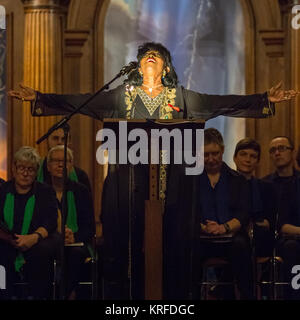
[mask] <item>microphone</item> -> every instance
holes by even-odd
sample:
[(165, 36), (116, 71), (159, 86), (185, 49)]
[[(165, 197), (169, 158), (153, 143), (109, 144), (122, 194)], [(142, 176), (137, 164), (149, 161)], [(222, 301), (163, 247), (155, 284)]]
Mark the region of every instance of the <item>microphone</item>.
[(138, 66), (138, 62), (134, 61), (132, 61), (127, 65), (126, 65), (122, 68), (120, 72), (122, 74), (120, 75), (125, 75), (129, 73), (133, 70), (137, 68)]

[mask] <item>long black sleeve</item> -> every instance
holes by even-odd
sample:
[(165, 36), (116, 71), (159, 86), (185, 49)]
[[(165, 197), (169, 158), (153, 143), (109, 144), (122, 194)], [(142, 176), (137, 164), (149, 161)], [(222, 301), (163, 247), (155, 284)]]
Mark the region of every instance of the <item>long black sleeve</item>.
[(275, 109), (274, 104), (269, 102), (267, 95), (267, 93), (262, 94), (244, 95), (211, 95), (198, 93), (193, 91), (184, 89), (183, 93), (187, 108), (187, 114), (188, 118), (200, 118), (206, 120), (216, 117), (220, 115), (236, 117), (257, 118), (262, 118), (271, 116), (275, 114)]
[[(35, 101), (32, 104), (31, 112), (33, 116), (65, 115), (73, 111), (89, 99), (93, 95), (89, 94), (77, 94), (73, 95), (57, 94), (43, 94), (37, 91), (37, 96)], [(118, 116), (118, 111), (120, 95), (124, 90), (124, 86), (120, 86), (110, 91), (104, 91), (99, 94), (80, 110), (80, 113), (97, 119), (110, 118)]]

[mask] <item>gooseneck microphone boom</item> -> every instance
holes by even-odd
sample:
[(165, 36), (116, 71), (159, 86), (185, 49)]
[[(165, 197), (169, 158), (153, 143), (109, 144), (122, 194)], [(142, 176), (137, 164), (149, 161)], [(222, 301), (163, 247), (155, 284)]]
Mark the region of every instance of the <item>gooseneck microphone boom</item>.
[(134, 61), (132, 61), (127, 65), (126, 65), (122, 68), (120, 72), (122, 74), (120, 75), (125, 75), (129, 73), (133, 70), (137, 68), (138, 66), (138, 62)]

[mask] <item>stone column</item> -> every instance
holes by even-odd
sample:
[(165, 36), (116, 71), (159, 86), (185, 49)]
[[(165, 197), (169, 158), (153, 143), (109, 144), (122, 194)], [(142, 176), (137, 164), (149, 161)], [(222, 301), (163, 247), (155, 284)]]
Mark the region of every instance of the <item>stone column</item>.
[[(62, 73), (63, 41), (64, 17), (68, 6), (69, 0), (23, 0), (25, 14), (24, 37), (24, 84), (35, 89), (45, 93), (61, 93), (62, 89)], [(35, 143), (38, 138), (47, 131), (47, 129), (58, 119), (55, 117), (47, 117), (35, 118), (31, 116), (29, 103), (24, 103), (23, 110), (23, 145), (27, 145), (36, 146), (43, 156), (46, 152), (47, 147), (44, 141), (38, 148)]]

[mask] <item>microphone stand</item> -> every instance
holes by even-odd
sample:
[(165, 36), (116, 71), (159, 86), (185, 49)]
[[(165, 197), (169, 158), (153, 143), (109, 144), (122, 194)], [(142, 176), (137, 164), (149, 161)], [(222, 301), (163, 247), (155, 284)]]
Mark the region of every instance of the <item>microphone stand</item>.
[(67, 168), (66, 164), (67, 160), (67, 145), (69, 130), (67, 123), (72, 117), (72, 116), (76, 114), (99, 94), (103, 91), (109, 89), (110, 84), (122, 76), (130, 73), (136, 66), (135, 62), (128, 65), (124, 66), (116, 76), (110, 81), (92, 95), (84, 102), (70, 113), (64, 117), (59, 121), (49, 128), (46, 134), (45, 134), (36, 141), (37, 144), (39, 144), (50, 136), (52, 132), (62, 128), (64, 132), (64, 151), (63, 174), (63, 193), (62, 202), (61, 223), (62, 229), (61, 227), (62, 244), (60, 249), (61, 257), (61, 268), (60, 291), (60, 300), (65, 300), (65, 270), (65, 225), (67, 214), (67, 192), (66, 188), (68, 175), (67, 174)]
[(65, 286), (66, 288), (66, 283), (65, 270), (66, 272), (65, 263), (65, 229), (67, 213), (67, 181), (68, 177), (67, 166), (67, 148), (69, 133), (69, 129), (70, 129), (69, 125), (65, 122), (62, 127), (62, 128), (64, 132), (64, 148), (63, 171), (63, 194), (62, 199), (61, 222), (61, 229), (62, 243), (60, 249), (61, 266), (60, 283), (60, 295), (59, 295), (61, 300), (65, 300), (66, 298), (66, 293)]
[(58, 129), (63, 127), (63, 125), (69, 121), (72, 117), (72, 116), (76, 114), (99, 94), (103, 91), (109, 89), (109, 85), (122, 76), (128, 74), (132, 69), (128, 66), (124, 66), (121, 70), (114, 78), (97, 91), (86, 100), (86, 101), (76, 108), (70, 113), (64, 117), (50, 128), (47, 133), (42, 136), (42, 137), (38, 139), (36, 143), (39, 144), (46, 139), (47, 139), (50, 134)]

